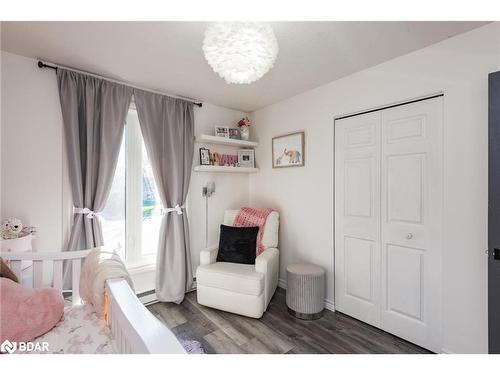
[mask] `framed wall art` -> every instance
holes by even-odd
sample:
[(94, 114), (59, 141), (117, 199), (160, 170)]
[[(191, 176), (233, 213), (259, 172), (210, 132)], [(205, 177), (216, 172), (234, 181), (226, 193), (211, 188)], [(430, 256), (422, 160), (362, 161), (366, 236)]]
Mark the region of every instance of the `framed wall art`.
[(296, 167), (304, 166), (304, 132), (301, 131), (273, 137), (272, 142), (272, 164), (273, 168)]

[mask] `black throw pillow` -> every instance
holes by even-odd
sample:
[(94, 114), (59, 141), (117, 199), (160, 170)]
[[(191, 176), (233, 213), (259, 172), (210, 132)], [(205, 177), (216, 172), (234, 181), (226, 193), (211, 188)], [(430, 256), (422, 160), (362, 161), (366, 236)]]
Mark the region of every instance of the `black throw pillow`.
[(259, 227), (237, 227), (222, 225), (220, 227), (220, 236), (219, 247), (217, 257), (217, 262), (227, 262), (245, 264), (255, 264), (256, 254), (256, 244)]

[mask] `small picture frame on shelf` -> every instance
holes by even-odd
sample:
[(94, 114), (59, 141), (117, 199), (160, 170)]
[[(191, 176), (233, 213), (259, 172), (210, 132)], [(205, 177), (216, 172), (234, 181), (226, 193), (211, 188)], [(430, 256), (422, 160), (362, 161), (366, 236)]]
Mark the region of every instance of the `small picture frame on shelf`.
[(239, 129), (237, 128), (230, 128), (228, 129), (229, 137), (230, 139), (241, 140), (241, 134)]
[(210, 150), (206, 148), (201, 148), (199, 149), (200, 157), (200, 165), (209, 165), (211, 164), (210, 159), (211, 161), (210, 154)]
[(226, 126), (216, 126), (215, 129), (215, 136), (220, 137), (229, 138), (229, 128)]
[(253, 168), (255, 167), (255, 154), (253, 149), (241, 149), (243, 150), (238, 150), (238, 163), (240, 167)]

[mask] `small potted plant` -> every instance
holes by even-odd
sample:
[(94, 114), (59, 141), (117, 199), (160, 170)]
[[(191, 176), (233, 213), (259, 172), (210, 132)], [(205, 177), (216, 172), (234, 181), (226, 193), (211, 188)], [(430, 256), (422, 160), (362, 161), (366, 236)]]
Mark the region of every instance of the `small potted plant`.
[(250, 136), (250, 121), (248, 117), (244, 117), (246, 118), (242, 118), (238, 123), (238, 126), (240, 130), (241, 139), (244, 140), (249, 140)]

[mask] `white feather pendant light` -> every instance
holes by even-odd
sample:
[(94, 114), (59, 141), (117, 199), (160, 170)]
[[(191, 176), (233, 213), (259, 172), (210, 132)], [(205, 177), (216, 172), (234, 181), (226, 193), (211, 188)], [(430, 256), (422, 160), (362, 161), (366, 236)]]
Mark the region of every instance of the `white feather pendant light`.
[(273, 67), (278, 53), (278, 44), (272, 28), (266, 24), (251, 22), (222, 22), (212, 24), (206, 29), (203, 45), (203, 52), (208, 63), (227, 83), (248, 84), (257, 81)]

